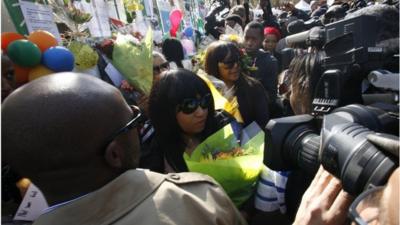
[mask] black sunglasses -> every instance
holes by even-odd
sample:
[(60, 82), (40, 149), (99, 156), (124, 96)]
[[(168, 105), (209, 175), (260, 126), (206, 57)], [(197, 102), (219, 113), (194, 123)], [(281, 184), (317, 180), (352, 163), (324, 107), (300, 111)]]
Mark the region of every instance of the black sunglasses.
[(240, 59), (238, 56), (237, 57), (233, 57), (233, 58), (229, 60), (223, 61), (222, 62), (226, 67), (228, 69), (232, 69), (235, 65), (235, 64), (239, 63)]
[(130, 106), (134, 114), (133, 118), (124, 126), (112, 135), (110, 137), (108, 140), (107, 145), (110, 143), (118, 136), (129, 131), (130, 130), (136, 127), (142, 122), (143, 122), (144, 117), (143, 117), (141, 112), (139, 108), (136, 106), (130, 105), (132, 106)]
[(169, 62), (164, 62), (166, 63), (163, 63), (157, 66), (153, 66), (153, 72), (159, 73), (163, 70), (167, 70), (171, 67), (169, 67)]
[(204, 109), (207, 109), (211, 101), (211, 94), (206, 94), (206, 95), (199, 99), (195, 98), (188, 98), (183, 100), (181, 104), (178, 105), (178, 111), (180, 111), (186, 114), (190, 114), (194, 112), (199, 106)]

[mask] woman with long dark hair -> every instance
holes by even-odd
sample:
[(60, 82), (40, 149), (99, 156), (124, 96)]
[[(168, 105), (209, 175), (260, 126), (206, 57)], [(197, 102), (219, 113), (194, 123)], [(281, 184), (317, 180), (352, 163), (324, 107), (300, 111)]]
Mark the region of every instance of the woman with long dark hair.
[(214, 101), (209, 88), (205, 82), (198, 76), (192, 72), (184, 69), (171, 70), (163, 74), (159, 82), (154, 85), (151, 92), (149, 100), (149, 116), (155, 130), (156, 139), (155, 154), (159, 162), (161, 157), (164, 165), (158, 168), (159, 172), (183, 172), (188, 170), (183, 158), (185, 152), (190, 155), (193, 150), (207, 137), (227, 124), (234, 120), (234, 119), (224, 112), (216, 112), (214, 108)]
[(261, 83), (245, 74), (245, 69), (241, 60), (241, 53), (237, 46), (230, 42), (219, 41), (213, 43), (207, 48), (205, 58), (205, 72), (210, 75), (224, 82), (227, 88), (229, 93), (234, 93), (226, 98), (236, 98), (242, 119), (245, 126), (254, 121), (262, 128), (265, 128), (265, 126), (269, 120), (269, 112), (267, 94)]

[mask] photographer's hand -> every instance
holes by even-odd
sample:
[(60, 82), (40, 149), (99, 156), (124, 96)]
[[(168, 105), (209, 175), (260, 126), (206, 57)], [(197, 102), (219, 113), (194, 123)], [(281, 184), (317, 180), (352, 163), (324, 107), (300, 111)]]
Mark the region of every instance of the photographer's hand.
[(345, 224), (348, 208), (353, 199), (349, 194), (342, 190), (342, 187), (340, 181), (328, 172), (321, 166), (311, 184), (303, 196), (293, 225), (340, 225)]

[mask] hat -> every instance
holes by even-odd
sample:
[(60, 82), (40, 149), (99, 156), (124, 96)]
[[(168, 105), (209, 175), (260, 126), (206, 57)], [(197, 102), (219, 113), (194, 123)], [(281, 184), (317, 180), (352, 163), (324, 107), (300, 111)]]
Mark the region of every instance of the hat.
[(264, 30), (264, 35), (271, 34), (272, 34), (276, 36), (278, 40), (280, 39), (281, 35), (278, 29), (274, 27), (265, 27)]

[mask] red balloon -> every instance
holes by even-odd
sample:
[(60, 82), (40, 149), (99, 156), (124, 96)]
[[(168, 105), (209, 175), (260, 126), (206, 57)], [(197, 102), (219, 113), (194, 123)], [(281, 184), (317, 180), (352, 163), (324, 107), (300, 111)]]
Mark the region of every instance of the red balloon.
[(171, 27), (177, 29), (179, 26), (182, 19), (182, 12), (178, 9), (174, 9), (176, 10), (171, 11), (169, 18), (171, 23)]
[(12, 42), (16, 40), (22, 39), (26, 38), (24, 36), (18, 33), (12, 32), (3, 32), (1, 35), (1, 49), (6, 52), (7, 50), (8, 45)]
[(172, 37), (176, 37), (177, 29), (179, 28), (172, 28), (171, 26), (170, 31), (170, 36)]

